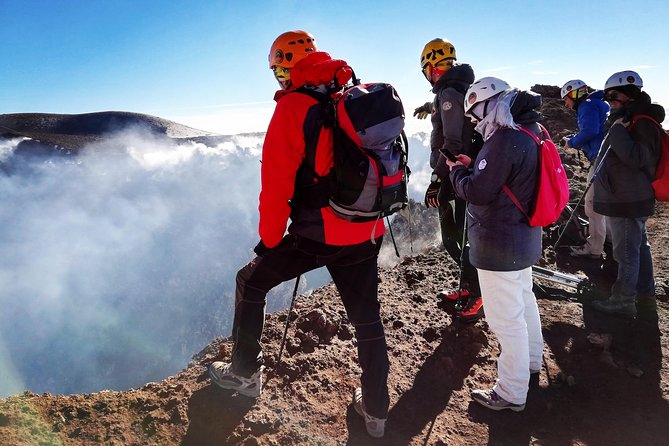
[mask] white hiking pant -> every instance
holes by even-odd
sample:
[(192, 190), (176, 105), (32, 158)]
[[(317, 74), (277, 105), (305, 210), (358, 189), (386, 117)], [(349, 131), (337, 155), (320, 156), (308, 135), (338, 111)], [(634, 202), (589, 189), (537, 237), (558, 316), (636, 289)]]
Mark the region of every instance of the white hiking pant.
[(529, 267), (518, 271), (491, 271), (478, 269), (486, 321), (498, 340), (501, 350), (498, 360), (498, 379), (493, 389), (502, 399), (515, 404), (525, 404), (529, 385), (530, 370), (541, 370), (543, 347), (540, 318), (535, 296), (532, 290), (532, 271)]
[[(585, 247), (588, 252), (595, 255), (602, 255), (606, 234), (606, 221), (605, 216), (595, 212), (593, 207), (594, 193), (594, 186), (591, 186), (588, 190), (585, 196), (585, 213), (589, 221), (588, 229), (589, 235)], [(589, 185), (595, 170), (594, 161), (589, 168), (587, 179)]]

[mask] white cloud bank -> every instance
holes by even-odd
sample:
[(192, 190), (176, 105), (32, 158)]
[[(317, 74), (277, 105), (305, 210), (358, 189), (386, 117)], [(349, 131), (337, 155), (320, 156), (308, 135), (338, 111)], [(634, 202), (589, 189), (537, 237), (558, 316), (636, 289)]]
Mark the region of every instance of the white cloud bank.
[[(251, 249), (257, 241), (257, 200), (259, 189), (259, 158), (263, 136), (230, 136), (214, 147), (191, 143), (180, 144), (134, 132), (127, 132), (103, 143), (87, 148), (79, 157), (27, 157), (15, 149), (21, 140), (0, 141), (0, 189), (4, 195), (0, 213), (0, 365), (0, 397), (22, 391), (69, 393), (134, 387), (168, 376), (184, 367), (192, 355), (218, 335), (230, 335), (235, 273), (252, 255)], [(413, 172), (410, 187), (413, 198), (421, 200), (429, 179), (427, 134), (422, 133), (411, 138), (410, 162)], [(292, 288), (292, 282), (272, 292), (268, 300), (268, 311), (286, 307)], [(317, 286), (329, 278), (322, 272), (308, 277), (306, 286)]]

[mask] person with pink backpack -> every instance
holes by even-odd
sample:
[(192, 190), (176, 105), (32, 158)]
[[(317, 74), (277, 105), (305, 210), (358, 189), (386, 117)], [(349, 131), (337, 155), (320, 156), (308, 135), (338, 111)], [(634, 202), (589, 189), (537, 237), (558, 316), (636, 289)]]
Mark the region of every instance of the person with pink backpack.
[(545, 138), (545, 130), (539, 125), (541, 97), (535, 93), (513, 89), (503, 80), (493, 77), (485, 77), (473, 83), (466, 92), (464, 107), (466, 115), (476, 122), (476, 131), (483, 135), (484, 143), (475, 160), (460, 154), (457, 162), (449, 161), (450, 177), (457, 195), (468, 202), (467, 227), (470, 243), (470, 261), (477, 268), (488, 325), (498, 339), (501, 351), (498, 361), (498, 379), (492, 388), (472, 391), (473, 400), (492, 410), (522, 411), (525, 407), (531, 373), (539, 372), (542, 364), (543, 344), (540, 318), (532, 281), (532, 267), (542, 256), (542, 227), (530, 224), (530, 215), (534, 216), (538, 177), (537, 172), (541, 144), (537, 144), (536, 139)]

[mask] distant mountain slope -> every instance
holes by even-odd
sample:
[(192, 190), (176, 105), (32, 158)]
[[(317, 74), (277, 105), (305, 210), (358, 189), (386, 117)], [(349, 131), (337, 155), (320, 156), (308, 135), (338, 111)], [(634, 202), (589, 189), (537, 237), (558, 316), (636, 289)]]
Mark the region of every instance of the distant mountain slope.
[(104, 111), (95, 113), (75, 114), (23, 113), (0, 115), (0, 124), (4, 127), (3, 132), (8, 131), (64, 134), (77, 135), (98, 135), (117, 131), (132, 126), (141, 126), (153, 132), (176, 138), (212, 135), (211, 133), (190, 127), (162, 118), (145, 114), (119, 111)]
[(165, 119), (145, 114), (119, 111), (105, 111), (92, 113), (78, 114), (22, 113), (0, 115), (0, 136), (21, 136), (40, 141), (44, 144), (70, 149), (77, 150), (90, 143), (100, 140), (103, 136), (131, 128), (140, 128), (157, 135), (163, 135), (170, 138), (201, 138), (215, 136), (210, 133), (190, 127)]

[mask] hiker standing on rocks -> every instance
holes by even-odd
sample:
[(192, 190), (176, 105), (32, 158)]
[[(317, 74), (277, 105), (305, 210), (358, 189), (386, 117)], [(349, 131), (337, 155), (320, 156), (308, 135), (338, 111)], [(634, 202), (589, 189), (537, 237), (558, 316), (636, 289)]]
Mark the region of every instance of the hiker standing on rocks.
[(599, 153), (597, 163), (603, 163), (594, 183), (594, 211), (605, 215), (613, 246), (613, 256), (618, 265), (617, 278), (611, 289), (611, 295), (608, 299), (591, 302), (595, 310), (634, 318), (637, 313), (637, 306), (655, 309), (655, 284), (652, 258), (646, 230), (646, 220), (654, 213), (655, 195), (651, 183), (655, 176), (656, 167), (660, 159), (662, 130), (659, 124), (665, 119), (665, 109), (658, 104), (652, 104), (650, 96), (641, 90), (643, 86), (641, 77), (635, 71), (624, 71), (612, 74), (606, 82), (604, 99), (612, 106), (607, 123), (609, 128)]
[[(311, 95), (294, 91), (299, 87), (305, 87), (326, 97), (336, 83), (343, 86), (352, 78), (352, 71), (343, 60), (334, 60), (327, 53), (318, 51), (313, 36), (305, 31), (290, 31), (279, 36), (272, 45), (269, 56), (269, 65), (282, 89), (275, 94), (277, 104), (266, 134), (262, 152), (259, 235), (261, 240), (254, 249), (257, 256), (237, 273), (235, 313), (232, 334), (234, 344), (231, 362), (213, 362), (209, 369), (211, 380), (222, 388), (234, 390), (243, 395), (258, 397), (262, 388), (262, 336), (267, 292), (281, 283), (326, 265), (339, 292), (349, 319), (355, 329), (360, 366), (362, 370), (361, 387), (354, 390), (354, 408), (364, 418), (367, 431), (373, 437), (383, 437), (389, 404), (387, 381), (389, 366), (386, 342), (377, 294), (378, 286), (377, 256), (385, 230), (383, 220), (361, 223), (353, 223), (338, 217), (329, 206), (321, 207), (309, 206), (301, 197), (309, 193), (306, 188), (314, 185), (314, 171), (319, 176), (325, 176), (333, 166), (333, 129), (324, 126), (326, 109)], [(305, 160), (306, 152), (315, 153), (314, 160)], [(289, 217), (288, 235), (284, 235)]]
[(472, 398), (483, 406), (495, 410), (509, 409), (518, 412), (525, 408), (530, 376), (540, 370), (542, 362), (543, 342), (540, 319), (536, 298), (532, 290), (532, 267), (542, 256), (542, 227), (529, 225), (527, 218), (502, 189), (505, 184), (525, 209), (529, 209), (536, 187), (538, 146), (532, 137), (521, 130), (521, 126), (538, 137), (541, 133), (539, 124), (541, 97), (534, 93), (512, 89), (504, 80), (486, 76), (472, 84), (465, 95), (464, 111), (476, 124), (476, 130), (483, 136), (484, 144), (475, 160), (460, 154), (456, 163), (449, 161), (450, 177), (457, 195), (468, 202), (468, 229), (470, 244), (470, 261), (477, 269), (486, 310), (486, 321), (498, 339), (501, 351), (498, 360), (498, 380), (492, 388), (472, 391)]
[[(577, 112), (578, 133), (570, 137), (564, 137), (562, 141), (565, 148), (574, 148), (582, 150), (590, 164), (587, 176), (588, 185), (592, 181), (595, 171), (595, 161), (605, 134), (605, 125), (610, 106), (603, 100), (604, 92), (599, 90), (591, 92), (589, 88), (582, 80), (574, 79), (565, 83), (560, 91), (565, 107)], [(585, 213), (588, 218), (588, 227), (589, 237), (584, 245), (570, 247), (570, 255), (576, 257), (583, 257), (597, 259), (601, 259), (606, 235), (606, 221), (604, 216), (595, 212), (593, 206), (594, 188), (590, 186), (585, 196)]]
[[(462, 245), (467, 202), (455, 195), (453, 188), (448, 178), (449, 169), (446, 163), (447, 155), (465, 154), (474, 159), (481, 144), (474, 141), (473, 125), (465, 117), (461, 106), (466, 90), (475, 79), (473, 70), (469, 64), (456, 64), (456, 50), (452, 43), (437, 37), (426, 44), (421, 54), (421, 68), (424, 75), (431, 85), (435, 97), (432, 103), (428, 102), (415, 110), (414, 115), (421, 119), (431, 114), (432, 130), (431, 135), (431, 155), (430, 164), (433, 169), (431, 180), (425, 195), (425, 206), (438, 208), (442, 242), (447, 252), (455, 262), (461, 266), (461, 289), (454, 292), (444, 291), (439, 295), (448, 300), (456, 300), (460, 294), (468, 298), (466, 303), (458, 316), (464, 321), (475, 321), (484, 315), (483, 307), (476, 269), (470, 264), (467, 250)], [(461, 260), (463, 248), (466, 253)]]

